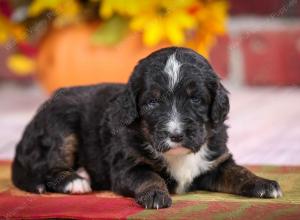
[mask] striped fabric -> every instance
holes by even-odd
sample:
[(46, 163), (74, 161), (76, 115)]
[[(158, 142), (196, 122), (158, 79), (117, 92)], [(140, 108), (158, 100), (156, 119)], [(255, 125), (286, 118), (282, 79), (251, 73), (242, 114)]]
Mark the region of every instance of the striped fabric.
[(218, 220), (229, 219), (255, 219), (259, 220), (264, 219), (300, 219), (300, 167), (249, 166), (252, 171), (261, 176), (279, 181), (285, 196), (279, 199), (255, 199), (226, 194), (202, 191), (180, 195), (173, 195), (173, 204), (171, 208), (158, 210), (145, 210), (140, 207), (130, 198), (125, 198), (114, 194), (110, 192), (97, 192), (87, 195), (72, 195), (54, 194), (36, 195), (20, 191), (13, 186), (10, 179), (10, 162), (0, 162), (0, 219), (26, 219), (39, 218), (106, 219), (145, 219), (143, 220), (152, 219), (214, 219)]

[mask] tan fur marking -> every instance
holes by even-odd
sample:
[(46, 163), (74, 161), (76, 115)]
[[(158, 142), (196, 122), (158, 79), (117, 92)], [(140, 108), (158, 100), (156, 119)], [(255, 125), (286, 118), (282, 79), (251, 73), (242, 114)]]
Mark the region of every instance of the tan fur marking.
[(64, 138), (64, 142), (62, 147), (63, 149), (64, 157), (66, 162), (69, 167), (72, 167), (74, 163), (74, 155), (77, 149), (77, 146), (78, 142), (76, 137), (75, 134), (70, 134)]
[(154, 174), (150, 177), (149, 176), (149, 180), (145, 181), (140, 185), (137, 187), (136, 192), (137, 194), (140, 193), (146, 192), (147, 190), (154, 189), (158, 189), (162, 191), (168, 192), (168, 190), (165, 183), (163, 179), (161, 179), (158, 175)]
[(212, 165), (212, 169), (216, 168), (221, 164), (227, 160), (231, 157), (233, 156), (227, 151), (221, 155), (216, 159), (215, 159), (213, 164)]

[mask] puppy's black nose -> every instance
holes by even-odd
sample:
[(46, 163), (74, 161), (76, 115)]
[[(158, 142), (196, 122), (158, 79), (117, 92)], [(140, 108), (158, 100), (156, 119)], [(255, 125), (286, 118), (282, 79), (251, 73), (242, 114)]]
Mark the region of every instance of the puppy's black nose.
[(174, 142), (178, 143), (182, 141), (183, 139), (183, 135), (179, 133), (174, 133), (176, 134), (170, 134), (169, 136), (171, 141)]

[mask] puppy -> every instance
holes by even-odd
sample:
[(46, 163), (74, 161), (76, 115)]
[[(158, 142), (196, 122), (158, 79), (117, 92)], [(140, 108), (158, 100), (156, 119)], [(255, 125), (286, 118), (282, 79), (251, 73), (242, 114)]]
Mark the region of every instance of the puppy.
[(236, 194), (250, 197), (275, 198), (283, 195), (277, 182), (258, 177), (243, 167), (236, 165), (226, 146), (227, 138), (227, 127), (224, 123), (229, 110), (228, 93), (205, 58), (188, 48), (171, 47), (159, 50), (142, 59), (135, 68), (127, 84), (102, 84), (91, 86), (64, 88), (57, 91), (47, 102), (42, 105), (33, 119), (26, 128), (22, 138), (17, 147), (12, 169), (12, 178), (15, 185), (24, 190), (37, 193), (52, 192), (76, 194), (88, 193), (94, 190), (110, 190), (125, 196), (134, 197), (137, 203), (146, 208), (170, 208), (172, 201), (169, 193), (182, 193), (198, 190), (205, 190)]

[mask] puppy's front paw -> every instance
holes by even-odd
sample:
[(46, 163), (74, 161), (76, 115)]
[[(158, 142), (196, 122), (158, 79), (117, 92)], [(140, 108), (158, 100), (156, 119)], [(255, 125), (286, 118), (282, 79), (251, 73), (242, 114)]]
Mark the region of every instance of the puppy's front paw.
[(254, 180), (253, 180), (243, 185), (241, 189), (241, 194), (245, 196), (263, 198), (277, 198), (282, 197), (282, 192), (279, 185), (276, 181), (264, 179), (262, 178), (258, 178)]
[(82, 194), (91, 192), (92, 190), (88, 181), (88, 180), (81, 178), (76, 178), (69, 182), (65, 185), (64, 190), (65, 193), (74, 194)]
[(138, 194), (135, 199), (136, 199), (136, 202), (142, 206), (147, 209), (155, 209), (166, 208), (171, 206), (172, 202), (170, 195), (166, 192), (158, 189), (150, 189)]

